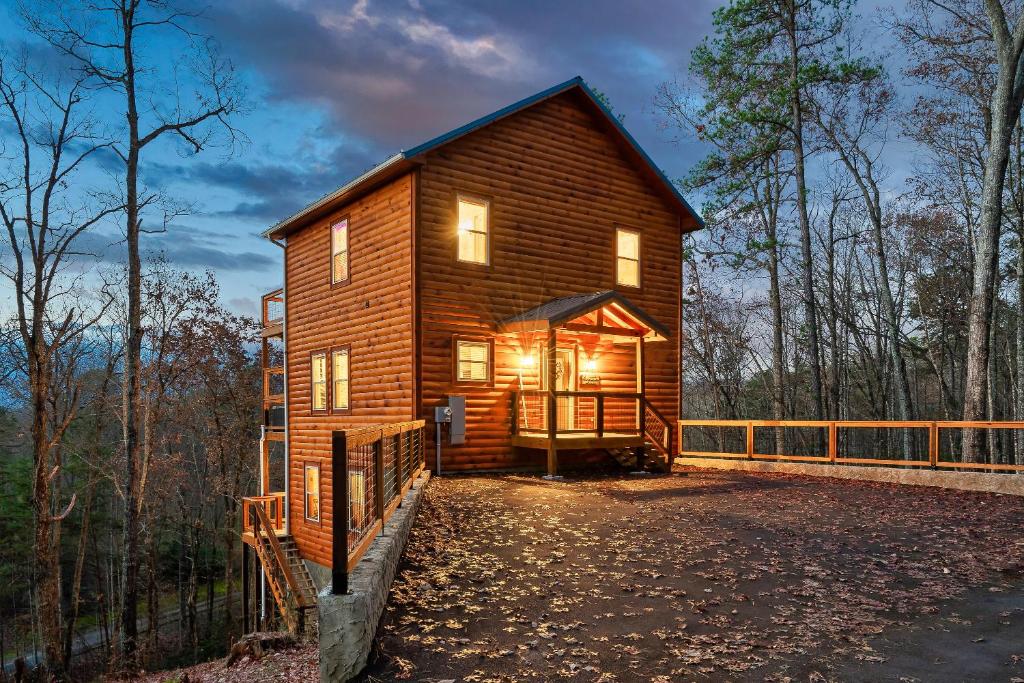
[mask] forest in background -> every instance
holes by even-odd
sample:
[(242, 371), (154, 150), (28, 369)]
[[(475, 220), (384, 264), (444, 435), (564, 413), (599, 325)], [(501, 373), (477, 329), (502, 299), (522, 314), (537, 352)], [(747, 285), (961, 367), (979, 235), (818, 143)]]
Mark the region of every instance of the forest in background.
[[(901, 9), (859, 15), (854, 2), (806, 0), (775, 2), (738, 0), (714, 13), (715, 31), (692, 54), (689, 77), (661, 86), (655, 102), (666, 129), (704, 140), (710, 151), (683, 182), (686, 191), (703, 193), (707, 229), (685, 240), (683, 372), (683, 417), (727, 419), (866, 420), (1023, 420), (1024, 416), (1024, 133), (1021, 122), (1021, 51), (1024, 39), (1021, 2), (911, 0)], [(1024, 439), (1008, 431), (948, 430), (942, 451), (969, 462), (1024, 463)], [(928, 445), (925, 430), (878, 430), (841, 446), (862, 457), (922, 457)], [(778, 429), (759, 434), (758, 453), (823, 454), (820, 430)], [(695, 447), (719, 451), (726, 442), (743, 452), (742, 434), (690, 429)]]
[[(0, 330), (3, 404), (0, 417), (0, 652), (4, 657), (39, 652), (40, 676), (66, 680), (99, 669), (129, 674), (177, 659), (198, 659), (238, 636), (239, 498), (253, 489), (261, 379), (255, 354), (258, 324), (223, 307), (215, 278), (142, 257), (148, 237), (192, 210), (188, 198), (165, 196), (143, 182), (153, 149), (169, 144), (187, 158), (233, 147), (244, 138), (235, 125), (245, 112), (245, 90), (215, 41), (199, 32), (189, 5), (139, 0), (114, 0), (80, 5), (43, 0), (25, 6), (21, 17), (36, 52), (0, 55), (0, 115), (4, 144), (0, 171), (1, 273), (11, 284), (13, 313)], [(859, 16), (847, 0), (735, 0), (715, 14), (715, 32), (691, 56), (691, 73), (651, 94), (667, 129), (702, 140), (709, 154), (683, 183), (687, 195), (704, 197), (707, 230), (685, 239), (683, 397), (688, 417), (896, 419), (922, 418), (1021, 419), (1024, 408), (1024, 164), (1022, 3), (1006, 0), (910, 0), (900, 13)], [(978, 462), (1024, 460), (1024, 444), (967, 433), (952, 449)], [(101, 268), (86, 237), (103, 225), (120, 225), (116, 264)], [(168, 65), (146, 52), (154, 37), (179, 43), (180, 61)], [(89, 663), (72, 658), (76, 633), (101, 633)], [(776, 431), (775, 452), (817, 447), (813, 439)], [(878, 447), (908, 455), (918, 444), (889, 438)], [(886, 168), (897, 153), (912, 173), (904, 178)], [(167, 609), (174, 617), (161, 629), (147, 616)], [(875, 52), (878, 43), (891, 44), (896, 55)]]

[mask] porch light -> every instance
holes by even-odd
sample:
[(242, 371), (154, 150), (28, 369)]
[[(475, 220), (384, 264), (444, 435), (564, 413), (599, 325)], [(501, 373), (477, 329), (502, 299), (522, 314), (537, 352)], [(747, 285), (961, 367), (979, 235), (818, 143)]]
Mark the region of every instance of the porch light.
[(519, 360), (519, 364), (521, 369), (532, 368), (534, 365), (534, 359), (533, 355), (521, 355)]
[(584, 366), (584, 371), (587, 373), (592, 373), (596, 371), (597, 367), (596, 360), (590, 358), (585, 361)]

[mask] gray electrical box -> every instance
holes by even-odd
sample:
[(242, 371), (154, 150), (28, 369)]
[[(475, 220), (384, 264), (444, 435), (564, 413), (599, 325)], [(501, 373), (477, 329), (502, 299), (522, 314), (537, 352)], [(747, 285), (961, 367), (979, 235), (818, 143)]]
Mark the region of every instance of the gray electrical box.
[(434, 423), (449, 423), (452, 419), (452, 412), (450, 406), (436, 406), (434, 410)]
[(448, 407), (450, 411), (449, 443), (453, 445), (459, 445), (465, 443), (466, 408), (465, 410), (465, 396), (448, 396)]

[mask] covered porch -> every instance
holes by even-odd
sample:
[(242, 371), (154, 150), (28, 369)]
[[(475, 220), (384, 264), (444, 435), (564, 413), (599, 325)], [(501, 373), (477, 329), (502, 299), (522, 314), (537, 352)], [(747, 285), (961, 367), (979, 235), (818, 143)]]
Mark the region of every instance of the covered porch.
[(667, 463), (670, 455), (671, 423), (648, 401), (645, 383), (645, 350), (647, 343), (664, 341), (670, 336), (667, 329), (616, 291), (604, 291), (556, 298), (500, 322), (499, 333), (506, 347), (520, 349), (513, 361), (517, 363), (518, 389), (512, 392), (511, 445), (518, 447), (546, 450), (548, 475), (557, 475), (559, 450), (636, 450), (641, 459), (649, 446)]

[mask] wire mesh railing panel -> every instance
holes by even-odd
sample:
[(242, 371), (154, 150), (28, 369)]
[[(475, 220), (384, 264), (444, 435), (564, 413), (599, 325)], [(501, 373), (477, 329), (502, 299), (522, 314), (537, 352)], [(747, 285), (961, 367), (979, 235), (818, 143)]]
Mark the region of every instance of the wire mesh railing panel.
[(400, 486), (398, 479), (398, 463), (399, 445), (402, 434), (398, 433), (384, 438), (381, 443), (384, 449), (383, 458), (383, 472), (384, 478), (383, 485), (384, 501), (390, 501), (399, 495)]
[(603, 432), (607, 434), (612, 433), (635, 434), (639, 432), (641, 415), (639, 409), (639, 399), (632, 397), (625, 397), (606, 394), (603, 398)]
[(374, 498), (376, 482), (375, 469), (375, 449), (377, 442), (372, 442), (349, 448), (347, 454), (348, 515), (349, 547), (355, 545), (374, 525), (377, 520)]
[(518, 422), (517, 427), (519, 432), (542, 432), (547, 431), (548, 410), (548, 394), (541, 392), (530, 393), (522, 391), (517, 398), (518, 404), (516, 409)]

